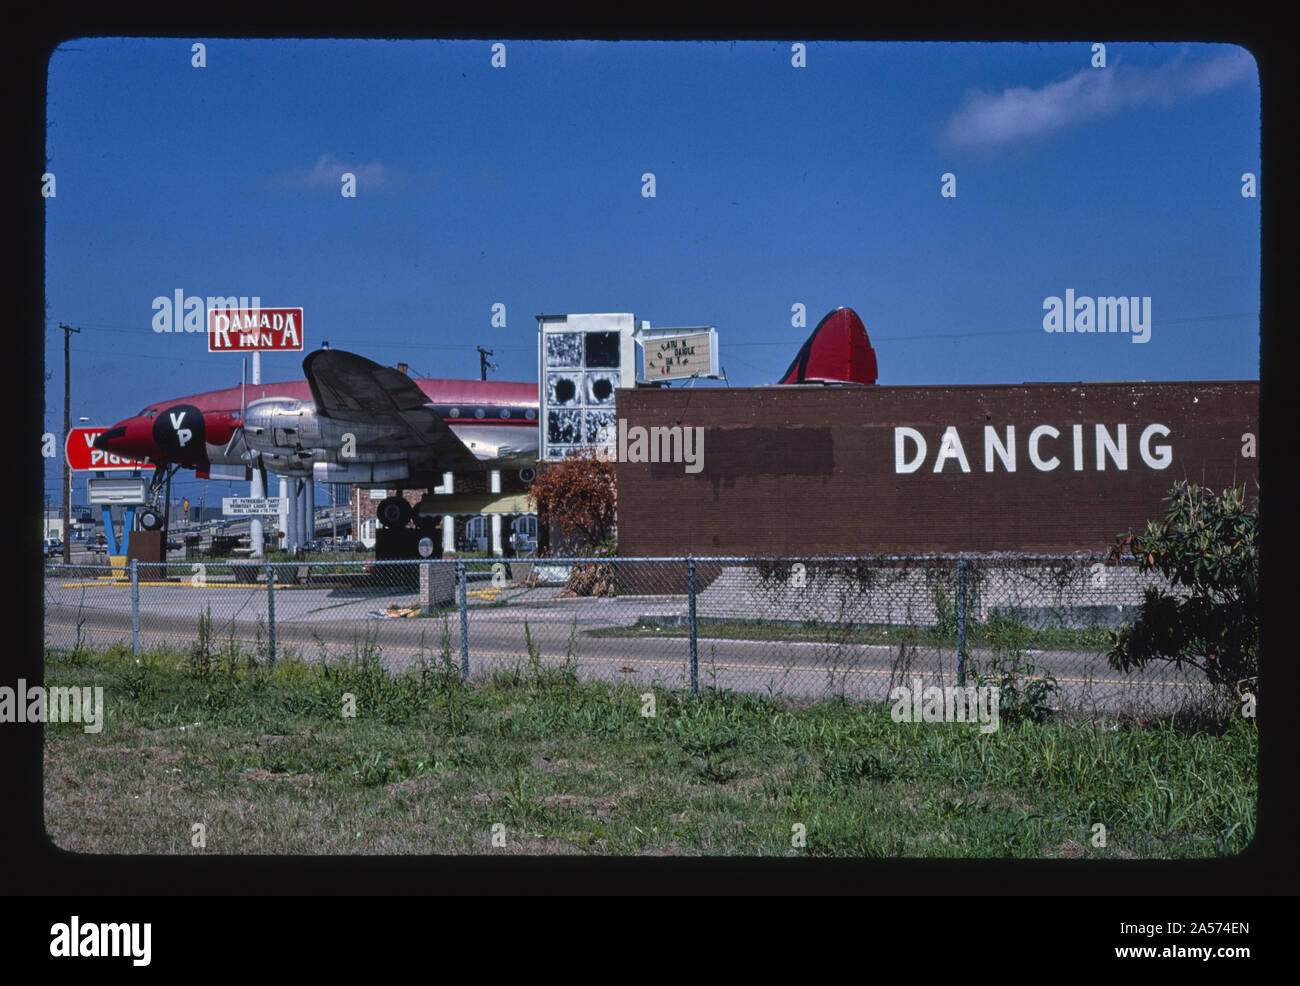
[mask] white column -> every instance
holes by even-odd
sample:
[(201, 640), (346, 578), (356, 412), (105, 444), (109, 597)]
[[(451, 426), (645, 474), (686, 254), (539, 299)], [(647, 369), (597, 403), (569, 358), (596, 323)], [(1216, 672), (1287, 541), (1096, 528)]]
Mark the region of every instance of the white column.
[(305, 482), (305, 490), (306, 494), (305, 503), (306, 531), (304, 541), (308, 542), (316, 540), (315, 527), (315, 481), (309, 477)]
[[(449, 514), (442, 517), (442, 549), (444, 554), (454, 554), (456, 549), (455, 534), (455, 517)], [(449, 495), (454, 492), (454, 477), (452, 472), (444, 472), (443, 477), (442, 492)]]
[[(502, 515), (494, 512), (491, 516), (491, 551), (494, 556), (503, 556), (502, 535)], [(489, 492), (496, 494), (501, 493), (501, 475), (499, 470), (491, 470), (489, 474)]]
[[(250, 540), (251, 558), (264, 558), (263, 548), (264, 540), (263, 522), (261, 516), (255, 516), (250, 519)], [(250, 487), (250, 498), (262, 498), (266, 496), (261, 470), (254, 467)]]
[(283, 536), (282, 541), (283, 547), (288, 545), (290, 506), (289, 488), (287, 477), (281, 476), (279, 480), (279, 491), (278, 495), (280, 501), (278, 521), (278, 531)]
[(289, 478), (289, 504), (287, 520), (287, 532), (285, 548), (289, 551), (295, 550), (297, 542), (297, 527), (298, 513), (297, 482), (296, 478)]

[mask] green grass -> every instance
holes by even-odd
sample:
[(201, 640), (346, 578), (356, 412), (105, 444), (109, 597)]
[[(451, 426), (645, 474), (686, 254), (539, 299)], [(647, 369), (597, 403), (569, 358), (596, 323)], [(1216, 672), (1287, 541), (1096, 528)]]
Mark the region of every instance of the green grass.
[[(136, 661), (124, 647), (75, 654), (48, 652), (46, 685), (104, 686), (106, 713), (103, 731), (88, 735), (76, 723), (46, 726), (46, 826), (56, 845), (87, 853), (455, 854), (550, 853), (782, 856), (1183, 858), (1238, 854), (1254, 837), (1257, 790), (1257, 731), (1246, 719), (1194, 728), (1113, 722), (1023, 721), (986, 735), (970, 724), (894, 723), (886, 706), (862, 706), (839, 700), (802, 705), (707, 690), (697, 698), (655, 688), (652, 718), (639, 688), (579, 681), (571, 666), (530, 659), (466, 687), (460, 683), (455, 626), (429, 635), (429, 651), (418, 666), (398, 676), (385, 671), (372, 639), (359, 639), (346, 659), (325, 664), (289, 659), (268, 667), (209, 633), (187, 653), (152, 650)], [(1091, 844), (1096, 823), (1107, 826), (1106, 847)], [(206, 848), (192, 847), (195, 824), (204, 825)], [(357, 716), (344, 717), (346, 693), (354, 697)], [(806, 831), (806, 846), (791, 846), (798, 825)], [(506, 842), (493, 846), (494, 825)]]

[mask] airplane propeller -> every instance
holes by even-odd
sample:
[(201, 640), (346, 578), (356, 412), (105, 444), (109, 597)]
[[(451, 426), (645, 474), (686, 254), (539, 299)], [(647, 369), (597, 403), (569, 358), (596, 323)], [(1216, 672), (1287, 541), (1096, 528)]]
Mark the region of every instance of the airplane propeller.
[(244, 450), (240, 456), (252, 468), (256, 468), (260, 474), (262, 482), (262, 490), (270, 490), (266, 465), (260, 452), (251, 448), (246, 440), (245, 431), (245, 424), (247, 413), (246, 386), (246, 365), (241, 375), (241, 407), (238, 422), (234, 428), (231, 437), (224, 450), (225, 454), (229, 455), (235, 447), (237, 440), (243, 442)]

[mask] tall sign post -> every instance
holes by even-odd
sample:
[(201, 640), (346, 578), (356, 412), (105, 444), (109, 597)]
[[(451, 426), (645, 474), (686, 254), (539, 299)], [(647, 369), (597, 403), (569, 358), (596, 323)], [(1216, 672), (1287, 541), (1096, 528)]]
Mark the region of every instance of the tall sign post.
[[(63, 472), (62, 495), (63, 499), (61, 512), (63, 527), (62, 541), (63, 545), (63, 560), (65, 565), (71, 563), (70, 512), (71, 490), (71, 476), (69, 468), (66, 463)], [(64, 425), (65, 443), (70, 436), (71, 429), (70, 422), (70, 333), (80, 333), (80, 328), (73, 328), (65, 324), (59, 324), (64, 333), (64, 367), (65, 373), (64, 396)]]
[[(153, 464), (129, 459), (95, 448), (94, 440), (107, 429), (100, 427), (70, 429), (65, 444), (65, 470), (76, 472), (95, 472), (96, 479), (88, 481), (88, 503), (102, 506), (105, 533), (110, 557), (118, 554), (116, 536), (112, 525), (111, 510), (112, 505), (126, 506), (120, 553), (124, 556), (128, 551), (130, 529), (134, 520), (134, 507), (146, 502), (147, 483), (139, 478), (141, 471), (156, 469)], [(104, 472), (132, 471), (133, 479), (125, 481), (117, 478), (104, 478)], [(64, 543), (68, 544), (69, 538), (65, 532)]]
[[(303, 308), (283, 308), (223, 309), (217, 308), (208, 311), (208, 352), (251, 352), (253, 357), (253, 385), (260, 385), (260, 352), (264, 350), (275, 351), (303, 351)], [(262, 514), (253, 514), (249, 528), (251, 557), (260, 558), (264, 557), (264, 536)], [(266, 492), (262, 469), (255, 466), (251, 471), (250, 500), (265, 500)]]

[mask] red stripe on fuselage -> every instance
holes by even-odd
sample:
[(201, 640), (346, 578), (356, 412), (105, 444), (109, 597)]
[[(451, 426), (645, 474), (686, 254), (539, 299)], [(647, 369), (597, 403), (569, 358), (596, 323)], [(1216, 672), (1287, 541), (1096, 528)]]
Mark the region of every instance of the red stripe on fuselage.
[[(485, 406), (537, 408), (539, 395), (535, 384), (497, 381), (471, 381), (424, 378), (414, 380), (432, 404), (449, 405)], [(266, 398), (282, 397), (300, 400), (307, 404), (312, 404), (310, 388), (306, 381), (250, 385), (245, 390), (239, 386), (166, 400), (148, 405), (160, 412), (167, 407), (178, 404), (189, 404), (204, 412), (239, 412), (243, 404)], [(505, 421), (491, 422), (488, 418), (467, 420), (462, 417), (456, 419), (446, 418), (447, 424), (536, 424), (536, 421)]]

